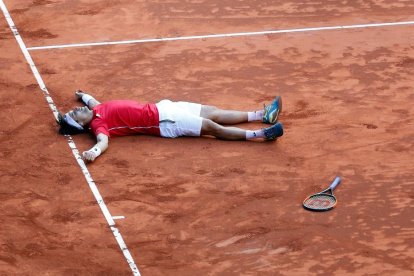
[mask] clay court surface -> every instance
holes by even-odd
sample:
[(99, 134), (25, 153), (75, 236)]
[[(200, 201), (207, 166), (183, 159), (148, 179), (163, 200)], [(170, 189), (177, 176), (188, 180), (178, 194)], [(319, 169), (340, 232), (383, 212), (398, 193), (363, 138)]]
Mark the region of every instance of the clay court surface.
[[(63, 112), (81, 103), (75, 100), (74, 91), (81, 87), (100, 100), (131, 99), (143, 102), (156, 102), (164, 98), (204, 103), (229, 109), (256, 110), (280, 94), (283, 98), (284, 108), (280, 118), (285, 127), (285, 136), (275, 142), (229, 142), (208, 138), (161, 139), (156, 137), (136, 136), (111, 139), (109, 150), (88, 167), (111, 215), (126, 217), (115, 221), (141, 275), (414, 275), (414, 108), (414, 25), (395, 26), (162, 42), (36, 50), (29, 51), (58, 109)], [(58, 135), (54, 117), (4, 16), (0, 13), (0, 211), (0, 275), (132, 275), (131, 270), (104, 217), (64, 136)], [(5, 4), (27, 47), (96, 42), (360, 24), (407, 21), (414, 20), (414, 1), (180, 1), (91, 1), (5, 0)], [(300, 204), (307, 195), (324, 189), (337, 174), (344, 179), (335, 192), (339, 202), (337, 208), (327, 213), (312, 213), (303, 209)], [(79, 152), (89, 149), (95, 141), (93, 136), (79, 135), (73, 137)], [(262, 124), (246, 124), (241, 127), (257, 128)]]

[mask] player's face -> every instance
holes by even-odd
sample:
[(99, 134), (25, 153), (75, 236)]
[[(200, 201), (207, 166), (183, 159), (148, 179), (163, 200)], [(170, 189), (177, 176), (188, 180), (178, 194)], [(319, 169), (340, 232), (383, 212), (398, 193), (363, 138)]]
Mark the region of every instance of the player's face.
[(70, 111), (69, 114), (74, 120), (82, 126), (85, 126), (88, 122), (89, 117), (89, 113), (90, 111), (88, 107), (84, 106), (82, 107), (77, 107)]

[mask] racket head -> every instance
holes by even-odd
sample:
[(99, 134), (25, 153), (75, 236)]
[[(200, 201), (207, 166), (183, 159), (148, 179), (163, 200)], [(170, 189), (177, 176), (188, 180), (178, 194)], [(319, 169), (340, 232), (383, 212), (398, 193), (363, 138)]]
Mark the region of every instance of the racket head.
[(320, 193), (309, 196), (303, 202), (303, 207), (308, 210), (315, 211), (319, 212), (326, 211), (333, 209), (336, 205), (337, 201), (336, 197), (332, 194), (323, 193)]

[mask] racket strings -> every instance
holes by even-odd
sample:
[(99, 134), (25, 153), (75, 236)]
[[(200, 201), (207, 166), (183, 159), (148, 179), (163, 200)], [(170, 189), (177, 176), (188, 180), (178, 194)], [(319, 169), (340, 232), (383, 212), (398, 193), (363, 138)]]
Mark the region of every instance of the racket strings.
[(316, 194), (318, 195), (314, 195), (309, 198), (304, 202), (304, 206), (308, 208), (318, 210), (322, 210), (330, 208), (334, 206), (336, 202), (336, 200), (333, 196), (326, 194)]

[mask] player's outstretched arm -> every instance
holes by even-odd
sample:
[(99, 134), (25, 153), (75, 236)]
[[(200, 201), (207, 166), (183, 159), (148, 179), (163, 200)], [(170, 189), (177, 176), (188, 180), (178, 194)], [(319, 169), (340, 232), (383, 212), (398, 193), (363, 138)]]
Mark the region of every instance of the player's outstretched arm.
[(94, 109), (92, 108), (99, 104), (101, 103), (95, 99), (95, 98), (83, 91), (79, 89), (75, 92), (76, 97), (84, 102), (89, 108), (90, 109)]
[(108, 136), (102, 133), (99, 133), (97, 136), (97, 144), (89, 150), (82, 153), (84, 160), (91, 162), (92, 162), (100, 155), (107, 150), (109, 144), (109, 140)]

